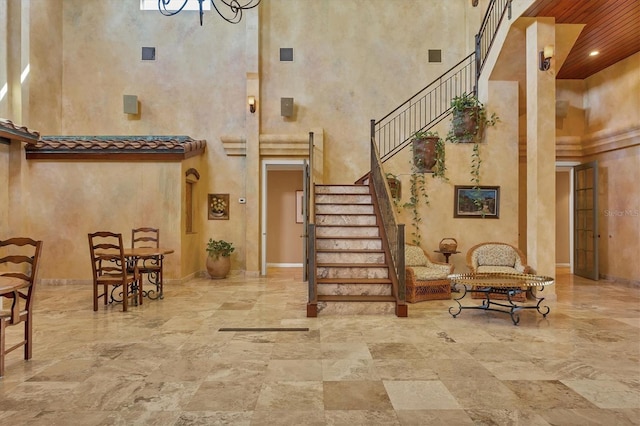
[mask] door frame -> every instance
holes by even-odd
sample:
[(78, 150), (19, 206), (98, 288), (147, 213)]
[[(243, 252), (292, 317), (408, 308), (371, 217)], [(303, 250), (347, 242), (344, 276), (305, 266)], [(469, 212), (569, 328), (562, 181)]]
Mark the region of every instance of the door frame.
[(573, 274), (574, 270), (574, 217), (573, 213), (574, 207), (574, 176), (573, 169), (582, 163), (575, 161), (561, 161), (556, 163), (556, 172), (569, 172), (569, 204), (568, 211), (566, 212), (569, 218), (569, 229), (570, 273)]
[(268, 236), (266, 231), (267, 225), (267, 211), (268, 201), (267, 180), (269, 171), (288, 170), (299, 170), (304, 173), (305, 159), (282, 159), (274, 158), (270, 159), (265, 159), (261, 160), (261, 204), (261, 248), (260, 275), (266, 276), (267, 267), (266, 262), (267, 257), (266, 254), (267, 240)]

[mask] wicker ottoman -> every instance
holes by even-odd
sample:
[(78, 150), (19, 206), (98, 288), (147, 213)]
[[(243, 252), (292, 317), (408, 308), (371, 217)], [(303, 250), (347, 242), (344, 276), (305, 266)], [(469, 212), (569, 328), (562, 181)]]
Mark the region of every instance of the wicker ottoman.
[(413, 303), (429, 300), (445, 300), (451, 298), (451, 287), (450, 280), (446, 279), (436, 280), (419, 281), (415, 280), (415, 276), (410, 268), (406, 268), (406, 302)]

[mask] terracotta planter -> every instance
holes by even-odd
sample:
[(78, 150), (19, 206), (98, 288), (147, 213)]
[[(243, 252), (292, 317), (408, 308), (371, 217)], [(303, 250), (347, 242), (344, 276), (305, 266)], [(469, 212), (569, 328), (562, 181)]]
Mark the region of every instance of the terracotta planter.
[(482, 122), (479, 126), (479, 111), (478, 107), (468, 107), (461, 111), (453, 110), (452, 126), (454, 135), (459, 143), (475, 143), (481, 139), (483, 128)]
[(426, 138), (414, 139), (412, 143), (414, 165), (417, 172), (422, 173), (428, 173), (433, 172), (433, 168), (436, 163), (436, 145), (439, 139), (438, 137), (424, 137)]
[(221, 279), (225, 278), (228, 274), (230, 270), (230, 256), (218, 256), (217, 259), (211, 256), (207, 256), (206, 261), (206, 267), (208, 273), (212, 279)]
[(398, 201), (401, 197), (401, 182), (399, 179), (388, 177), (387, 180), (390, 189), (391, 195), (394, 199), (398, 199)]

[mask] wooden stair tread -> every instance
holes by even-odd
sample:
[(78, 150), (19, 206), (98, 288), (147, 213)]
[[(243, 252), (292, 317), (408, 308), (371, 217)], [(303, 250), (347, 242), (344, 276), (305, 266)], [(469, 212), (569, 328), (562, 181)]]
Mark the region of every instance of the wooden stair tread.
[(317, 236), (316, 234), (316, 239), (323, 239), (340, 240), (344, 240), (359, 239), (357, 240), (366, 239), (370, 239), (379, 240), (382, 238), (379, 236), (352, 236), (348, 235), (338, 236)]
[(320, 228), (325, 227), (327, 228), (334, 227), (359, 228), (366, 227), (379, 229), (379, 226), (376, 224), (316, 224), (316, 228)]
[(316, 249), (316, 253), (343, 253), (347, 254), (360, 253), (373, 254), (380, 253), (384, 253), (384, 249)]
[(375, 218), (376, 214), (374, 213), (368, 213), (348, 212), (332, 212), (320, 213), (316, 212), (315, 215), (318, 216), (328, 216), (332, 215), (339, 216), (374, 216)]
[(318, 278), (316, 282), (319, 284), (390, 284), (392, 283), (391, 279), (387, 278)]
[(318, 295), (317, 298), (318, 301), (336, 302), (396, 302), (395, 296), (371, 295)]
[(389, 267), (387, 263), (317, 263), (316, 266), (319, 267), (346, 267), (367, 268), (387, 268)]

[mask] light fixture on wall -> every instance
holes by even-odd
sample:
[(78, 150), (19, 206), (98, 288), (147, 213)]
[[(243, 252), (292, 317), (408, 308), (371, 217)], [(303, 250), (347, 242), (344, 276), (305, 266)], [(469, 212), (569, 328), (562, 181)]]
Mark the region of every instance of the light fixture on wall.
[(256, 109), (256, 101), (255, 96), (248, 96), (247, 102), (248, 100), (249, 109), (251, 113), (255, 113)]
[(550, 69), (551, 61), (552, 56), (553, 58), (554, 52), (554, 45), (546, 45), (543, 50), (539, 52), (539, 69), (542, 71), (546, 71)]
[[(158, 0), (158, 8), (161, 13), (166, 16), (172, 16), (181, 12), (188, 3), (198, 2), (198, 7), (200, 19), (200, 24), (202, 27), (203, 19), (203, 3), (210, 1), (213, 9), (226, 21), (233, 24), (239, 23), (245, 10), (251, 9), (259, 5), (261, 0), (183, 0), (182, 6), (176, 6), (181, 0)], [(217, 6), (216, 2), (222, 3), (222, 5)], [(226, 8), (230, 9), (227, 12)]]

